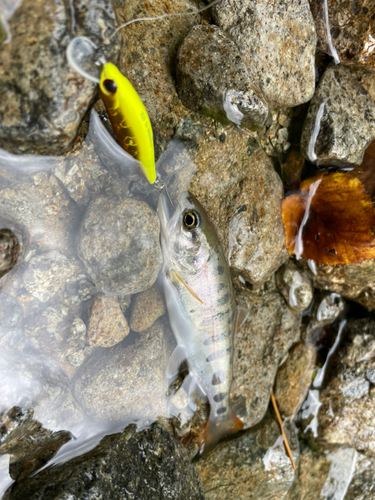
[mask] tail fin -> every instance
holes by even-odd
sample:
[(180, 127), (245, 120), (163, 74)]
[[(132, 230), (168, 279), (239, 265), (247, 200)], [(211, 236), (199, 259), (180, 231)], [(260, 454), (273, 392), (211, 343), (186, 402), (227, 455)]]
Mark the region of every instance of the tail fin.
[(230, 408), (227, 413), (227, 419), (218, 419), (213, 414), (212, 409), (211, 411), (209, 419), (205, 428), (200, 438), (199, 449), (200, 455), (209, 451), (221, 440), (243, 429), (243, 423), (235, 414)]

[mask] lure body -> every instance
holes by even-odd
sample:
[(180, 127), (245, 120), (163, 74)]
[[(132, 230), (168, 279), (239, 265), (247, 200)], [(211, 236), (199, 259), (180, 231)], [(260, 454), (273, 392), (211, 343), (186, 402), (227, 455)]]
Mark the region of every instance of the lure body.
[[(191, 386), (197, 384), (205, 392), (210, 404), (210, 417), (200, 443), (200, 452), (206, 451), (223, 437), (242, 428), (242, 423), (231, 410), (229, 396), (232, 381), (233, 361), (233, 340), (236, 327), (236, 307), (229, 267), (213, 227), (200, 203), (189, 193), (185, 193), (179, 200), (174, 214), (170, 218), (164, 194), (159, 197), (158, 213), (161, 223), (163, 262), (163, 277), (166, 300), (171, 326), (178, 344), (168, 366), (167, 376), (174, 377), (183, 359), (188, 361)], [(190, 388), (190, 395), (195, 391)]]
[(143, 172), (150, 185), (154, 183), (156, 179), (155, 160), (154, 153), (153, 134), (151, 124), (146, 109), (134, 88), (126, 77), (120, 72), (116, 66), (111, 63), (105, 63), (101, 71), (99, 88), (101, 97), (104, 103), (115, 134), (121, 146), (126, 151), (141, 163)]

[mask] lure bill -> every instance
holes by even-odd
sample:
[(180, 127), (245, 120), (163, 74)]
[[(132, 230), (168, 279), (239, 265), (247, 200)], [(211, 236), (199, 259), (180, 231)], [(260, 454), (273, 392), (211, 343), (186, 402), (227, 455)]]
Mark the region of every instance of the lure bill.
[(233, 353), (233, 339), (236, 328), (236, 309), (229, 268), (215, 231), (202, 206), (190, 193), (186, 192), (179, 199), (175, 212), (170, 217), (165, 194), (159, 196), (158, 212), (161, 224), (161, 235), (163, 258), (163, 280), (166, 300), (171, 326), (177, 341), (177, 346), (168, 364), (167, 375), (170, 379), (178, 374), (180, 364), (186, 359), (189, 367), (189, 394), (190, 398), (198, 386), (206, 395), (210, 404), (210, 417), (200, 443), (200, 453), (211, 448), (222, 438), (243, 428), (243, 424), (231, 410), (229, 396), (232, 381)]
[(150, 185), (154, 183), (156, 179), (153, 136), (151, 124), (146, 109), (137, 93), (127, 78), (120, 72), (116, 66), (111, 63), (105, 63), (101, 71), (99, 87), (101, 97), (105, 106), (115, 134), (121, 146), (131, 155), (141, 163), (143, 172)]

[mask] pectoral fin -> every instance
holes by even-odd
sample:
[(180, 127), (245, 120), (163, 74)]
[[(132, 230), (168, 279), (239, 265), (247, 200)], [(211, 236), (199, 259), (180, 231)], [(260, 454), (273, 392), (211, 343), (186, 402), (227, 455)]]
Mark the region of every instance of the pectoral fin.
[(237, 308), (236, 317), (236, 323), (235, 332), (237, 333), (240, 329), (247, 319), (249, 315), (249, 312), (247, 308), (242, 306), (238, 306)]
[(166, 375), (168, 379), (176, 377), (179, 373), (179, 369), (182, 363), (185, 361), (186, 357), (184, 349), (179, 346), (177, 346), (173, 352), (168, 362), (166, 370)]
[(173, 282), (174, 279), (181, 283), (182, 285), (186, 287), (190, 294), (202, 304), (204, 303), (202, 301), (198, 296), (185, 282), (182, 278), (176, 271), (172, 269), (169, 273), (169, 276), (172, 282)]

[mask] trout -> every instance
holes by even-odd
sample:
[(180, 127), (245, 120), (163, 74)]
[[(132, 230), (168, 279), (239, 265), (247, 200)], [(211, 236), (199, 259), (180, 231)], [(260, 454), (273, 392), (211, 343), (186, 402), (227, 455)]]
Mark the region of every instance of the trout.
[(179, 199), (173, 214), (169, 214), (167, 201), (164, 194), (160, 195), (158, 206), (158, 213), (161, 224), (161, 239), (163, 258), (163, 280), (166, 302), (171, 326), (177, 342), (177, 346), (168, 363), (167, 375), (170, 379), (178, 374), (181, 363), (186, 360), (189, 368), (189, 399), (198, 386), (207, 397), (210, 405), (210, 414), (208, 422), (200, 440), (200, 453), (209, 450), (221, 439), (243, 428), (241, 420), (235, 415), (230, 406), (229, 395), (232, 381), (233, 353), (233, 341), (237, 320), (235, 299), (228, 265), (214, 228), (202, 206), (192, 194), (185, 192)]

